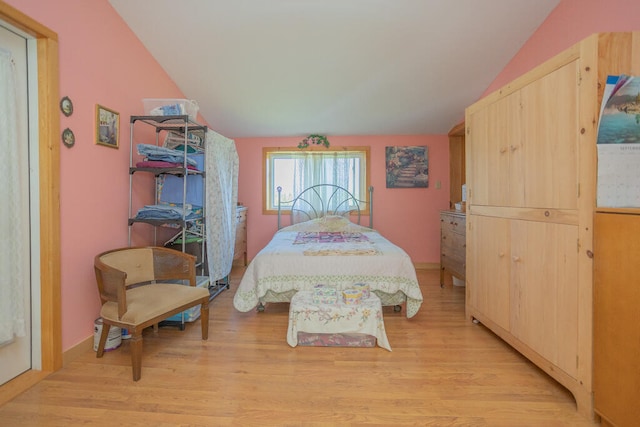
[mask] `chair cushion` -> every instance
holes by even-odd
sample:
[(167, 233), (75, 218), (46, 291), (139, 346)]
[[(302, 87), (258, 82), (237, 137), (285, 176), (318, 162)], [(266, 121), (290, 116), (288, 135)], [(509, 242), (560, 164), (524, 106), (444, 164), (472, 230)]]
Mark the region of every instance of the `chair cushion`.
[(127, 306), (127, 310), (122, 319), (118, 319), (118, 307), (116, 302), (106, 302), (102, 307), (101, 312), (101, 316), (105, 319), (132, 325), (137, 325), (159, 316), (185, 304), (198, 301), (210, 295), (208, 289), (176, 284), (157, 283), (142, 286), (130, 289), (126, 291)]

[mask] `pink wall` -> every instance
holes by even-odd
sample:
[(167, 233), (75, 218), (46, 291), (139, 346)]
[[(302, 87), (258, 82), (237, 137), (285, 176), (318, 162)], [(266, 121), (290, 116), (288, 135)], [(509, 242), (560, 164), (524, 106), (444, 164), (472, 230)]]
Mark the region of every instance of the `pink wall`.
[(636, 0), (562, 0), (511, 61), (496, 78), (486, 91), (484, 95), (488, 94), (502, 86), (593, 33), (606, 32), (640, 31), (640, 1)]
[[(371, 146), (371, 184), (374, 188), (374, 227), (390, 240), (404, 249), (415, 263), (439, 263), (439, 211), (448, 207), (449, 195), (449, 164), (448, 139), (446, 135), (426, 136), (328, 136), (332, 146)], [(248, 207), (248, 255), (251, 260), (258, 251), (266, 245), (277, 228), (277, 215), (262, 215), (262, 148), (296, 146), (302, 138), (269, 138), (235, 139), (240, 161), (239, 184), (239, 201)], [(385, 146), (419, 146), (428, 145), (429, 171), (429, 189), (387, 189), (385, 179)], [(441, 189), (436, 189), (436, 181), (441, 182)]]
[[(127, 245), (128, 143), (128, 115), (142, 113), (141, 98), (184, 98), (181, 92), (115, 12), (106, 0), (4, 0), (9, 4), (56, 32), (59, 37), (60, 65), (60, 94), (72, 98), (75, 113), (70, 117), (59, 116), (61, 129), (68, 127), (74, 131), (77, 143), (71, 150), (61, 146), (62, 276), (63, 350), (67, 350), (93, 334), (92, 325), (100, 308), (92, 268), (94, 255), (104, 250)], [(374, 136), (370, 137), (329, 137), (333, 145), (372, 145), (373, 183), (375, 187), (375, 227), (407, 251), (415, 262), (438, 262), (438, 211), (446, 207), (448, 199), (448, 158), (446, 136)], [(640, 29), (640, 3), (636, 0), (563, 0), (489, 88), (493, 90), (589, 34), (595, 32)], [(272, 138), (268, 139), (237, 139), (240, 162), (239, 197), (249, 208), (249, 255), (253, 256), (269, 239), (276, 227), (276, 217), (261, 215), (261, 147), (296, 145), (299, 138)], [(383, 169), (384, 148), (388, 145), (429, 145), (431, 184), (428, 189), (386, 190)], [(94, 145), (94, 109), (97, 102), (121, 114), (120, 150)], [(434, 188), (438, 179), (442, 184), (440, 191)]]
[[(93, 321), (98, 316), (100, 304), (93, 269), (93, 256), (101, 251), (127, 245), (129, 138), (129, 115), (143, 114), (141, 98), (185, 98), (181, 92), (130, 30), (106, 0), (7, 0), (9, 4), (57, 33), (59, 42), (60, 96), (70, 96), (74, 106), (74, 113), (69, 117), (60, 114), (60, 130), (68, 127), (75, 133), (76, 144), (71, 150), (61, 145), (61, 210), (62, 348), (66, 350), (93, 334)], [(97, 102), (120, 113), (120, 149), (94, 145), (94, 115)]]

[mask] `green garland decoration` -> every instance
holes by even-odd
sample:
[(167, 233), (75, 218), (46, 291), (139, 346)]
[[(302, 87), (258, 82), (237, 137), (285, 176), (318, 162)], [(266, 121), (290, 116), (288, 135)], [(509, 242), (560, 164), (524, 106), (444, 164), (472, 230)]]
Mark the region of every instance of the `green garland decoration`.
[(329, 148), (330, 144), (326, 136), (322, 135), (315, 134), (311, 134), (302, 140), (297, 146), (299, 149), (303, 149), (308, 148), (311, 144), (318, 145), (322, 145), (326, 148)]

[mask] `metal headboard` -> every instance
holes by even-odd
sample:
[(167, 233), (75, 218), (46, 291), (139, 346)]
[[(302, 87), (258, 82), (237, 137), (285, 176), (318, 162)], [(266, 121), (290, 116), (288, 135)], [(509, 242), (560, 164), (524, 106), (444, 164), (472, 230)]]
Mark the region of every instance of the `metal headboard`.
[[(366, 205), (368, 201), (358, 199), (348, 190), (343, 187), (333, 184), (319, 184), (309, 187), (304, 190), (293, 199), (290, 204), (281, 200), (282, 187), (277, 187), (278, 195), (278, 231), (282, 228), (281, 220), (282, 210), (289, 211), (292, 225), (298, 222), (301, 222), (330, 215), (339, 215), (349, 218), (355, 214), (357, 217), (357, 224), (360, 224), (361, 214), (360, 204)], [(369, 223), (368, 228), (373, 228), (373, 185), (368, 188), (369, 196), (368, 205)], [(300, 220), (296, 221), (299, 216)], [(282, 204), (286, 204), (283, 208)]]

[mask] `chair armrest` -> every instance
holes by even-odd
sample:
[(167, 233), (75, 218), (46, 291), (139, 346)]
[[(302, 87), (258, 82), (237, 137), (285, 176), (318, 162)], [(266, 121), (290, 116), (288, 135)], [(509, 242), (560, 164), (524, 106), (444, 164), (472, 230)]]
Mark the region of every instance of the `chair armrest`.
[(94, 268), (102, 304), (108, 301), (118, 302), (118, 313), (119, 317), (123, 316), (127, 310), (126, 295), (126, 280), (127, 274), (100, 261), (97, 256), (94, 263)]

